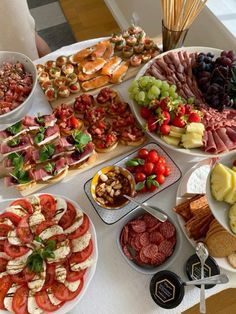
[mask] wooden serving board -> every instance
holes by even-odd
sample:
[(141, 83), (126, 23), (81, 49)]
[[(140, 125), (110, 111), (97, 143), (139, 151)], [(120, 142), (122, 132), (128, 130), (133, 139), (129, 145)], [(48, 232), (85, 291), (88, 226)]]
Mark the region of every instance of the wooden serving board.
[[(76, 97), (82, 94), (87, 93), (93, 95), (98, 93), (98, 91), (104, 87), (114, 87), (120, 84), (109, 84), (104, 86), (93, 90), (85, 91), (81, 89), (78, 93), (70, 94), (70, 96), (66, 98), (61, 98), (61, 97), (53, 101), (49, 102), (53, 110), (55, 108), (59, 105), (63, 103), (71, 103), (75, 98)], [(140, 66), (136, 67), (129, 67), (127, 72), (124, 78), (123, 77), (123, 82), (128, 80), (136, 76), (137, 74), (140, 70), (145, 64), (141, 64)], [(161, 36), (157, 36), (159, 37), (152, 38), (154, 42), (158, 45), (160, 45), (162, 41), (162, 40)], [(122, 82), (120, 83), (121, 85), (122, 83)]]

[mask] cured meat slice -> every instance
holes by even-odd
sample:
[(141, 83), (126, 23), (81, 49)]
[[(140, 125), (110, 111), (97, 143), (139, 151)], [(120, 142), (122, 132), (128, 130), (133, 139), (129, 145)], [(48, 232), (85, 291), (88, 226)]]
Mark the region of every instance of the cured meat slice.
[(219, 152), (227, 151), (228, 149), (226, 145), (224, 143), (219, 136), (216, 131), (214, 131), (212, 132), (214, 139), (214, 140), (216, 144), (216, 153), (221, 153)]
[(172, 242), (168, 240), (165, 240), (161, 242), (158, 248), (160, 253), (162, 253), (167, 257), (171, 256), (173, 252), (173, 246)]
[(146, 231), (146, 225), (145, 221), (141, 220), (137, 220), (137, 219), (135, 220), (130, 222), (131, 225), (134, 231), (138, 233), (142, 233)]
[(205, 147), (204, 148), (204, 149), (206, 152), (215, 153), (217, 149), (216, 146), (216, 142), (215, 144), (214, 138), (212, 134), (212, 131), (207, 131), (207, 143)]
[(167, 221), (166, 221), (162, 223), (159, 228), (160, 233), (162, 234), (164, 238), (168, 239), (174, 236), (176, 231), (175, 228), (172, 223), (171, 223)]
[(128, 259), (133, 260), (133, 257), (130, 252), (127, 245), (124, 245), (123, 247), (123, 251), (125, 255), (126, 255)]
[(226, 128), (221, 128), (215, 131), (217, 132), (217, 133), (220, 138), (228, 149), (230, 150), (236, 147), (236, 142), (234, 143), (229, 137), (226, 132)]
[(147, 257), (146, 256), (144, 253), (144, 247), (140, 250), (139, 255), (140, 259), (142, 263), (146, 264), (150, 264), (150, 259)]
[(143, 216), (143, 220), (145, 221), (147, 228), (151, 228), (155, 226), (156, 226), (157, 222), (158, 223), (160, 222), (154, 217), (149, 214), (144, 214)]
[(147, 246), (150, 242), (149, 237), (149, 232), (145, 232), (141, 234), (139, 240), (140, 240), (140, 244), (143, 246)]
[(232, 128), (228, 127), (226, 128), (226, 132), (230, 139), (234, 142), (236, 142), (236, 130), (235, 132)]
[(151, 259), (155, 257), (155, 256), (158, 252), (158, 246), (155, 244), (150, 244), (148, 245), (144, 247), (143, 247), (142, 251), (143, 249), (143, 253), (146, 257)]
[(152, 233), (151, 231), (149, 238), (150, 242), (158, 245), (165, 239), (163, 235), (159, 232), (157, 231), (153, 231)]
[(150, 264), (153, 265), (157, 266), (162, 264), (166, 259), (166, 257), (163, 253), (159, 252), (157, 252), (150, 261)]

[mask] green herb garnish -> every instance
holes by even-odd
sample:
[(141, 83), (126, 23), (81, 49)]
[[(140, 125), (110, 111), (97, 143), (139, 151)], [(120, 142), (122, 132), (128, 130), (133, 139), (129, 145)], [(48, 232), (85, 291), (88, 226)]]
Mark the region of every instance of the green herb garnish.
[(10, 140), (7, 142), (7, 144), (8, 146), (13, 147), (14, 147), (20, 144), (20, 138), (14, 138)]
[(83, 152), (84, 146), (90, 142), (91, 140), (91, 139), (90, 135), (84, 133), (80, 131), (77, 130), (73, 132), (73, 135), (72, 135), (75, 142), (75, 146), (76, 148), (79, 152)]
[(45, 137), (44, 132), (45, 134), (45, 129), (44, 127), (40, 127), (37, 134), (36, 135), (34, 139), (34, 141), (37, 145), (38, 144), (43, 141)]
[(39, 160), (42, 162), (47, 160), (51, 158), (49, 157), (52, 157), (55, 151), (55, 145), (53, 144), (48, 144), (46, 145), (45, 145), (40, 149), (39, 154)]
[(39, 115), (41, 114), (39, 112), (38, 115), (35, 119), (37, 123), (42, 124), (44, 124), (44, 117)]
[(129, 160), (126, 162), (126, 166), (131, 167), (131, 166), (134, 167), (132, 166), (144, 165), (145, 162), (144, 159), (139, 158), (136, 158)]
[(27, 265), (30, 271), (37, 273), (39, 273), (43, 271), (43, 261), (49, 258), (54, 258), (55, 256), (54, 251), (56, 247), (56, 241), (54, 240), (43, 241), (43, 239), (38, 236), (36, 236), (34, 240), (40, 243), (41, 245), (42, 246), (38, 249), (34, 250), (32, 254), (28, 257), (27, 261)]
[(20, 120), (19, 122), (18, 122), (11, 126), (6, 129), (6, 131), (12, 134), (13, 135), (15, 135), (20, 132), (22, 128), (22, 124)]
[(19, 169), (15, 169), (12, 173), (9, 174), (20, 184), (25, 184), (31, 181), (30, 177), (29, 176), (28, 171), (23, 170)]
[(23, 156), (18, 153), (11, 153), (12, 154), (9, 154), (8, 158), (11, 160), (13, 167), (14, 165), (15, 171), (16, 169), (19, 170), (23, 168), (24, 161), (23, 158)]
[(45, 171), (51, 174), (52, 174), (55, 166), (55, 163), (47, 163), (44, 167)]

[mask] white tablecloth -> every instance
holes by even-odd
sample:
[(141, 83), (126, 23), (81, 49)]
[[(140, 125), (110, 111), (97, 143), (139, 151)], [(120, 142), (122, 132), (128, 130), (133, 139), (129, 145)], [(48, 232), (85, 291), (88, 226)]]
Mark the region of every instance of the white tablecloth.
[[(99, 255), (96, 273), (85, 295), (81, 301), (70, 313), (75, 314), (150, 314), (159, 313), (178, 314), (199, 302), (200, 290), (195, 287), (187, 287), (184, 299), (178, 307), (172, 310), (165, 310), (157, 306), (151, 298), (149, 290), (149, 284), (152, 276), (139, 273), (129, 266), (119, 252), (116, 244), (118, 229), (122, 222), (122, 220), (113, 225), (105, 225), (98, 216), (84, 192), (84, 184), (101, 166), (95, 167), (66, 182), (62, 182), (47, 188), (44, 192), (59, 194), (64, 195), (78, 202), (85, 212), (89, 214), (95, 226), (97, 234)], [(174, 214), (171, 209), (175, 204), (175, 200), (178, 183), (158, 194), (148, 201), (149, 204), (155, 205), (167, 211), (169, 215), (176, 219)], [(175, 272), (185, 280), (187, 280), (184, 270), (185, 263), (189, 256), (193, 254), (194, 250), (183, 234), (183, 244), (175, 261), (169, 269)], [(58, 56), (64, 54), (69, 55), (78, 50), (91, 45), (97, 40), (95, 39), (71, 45), (60, 49), (50, 54), (45, 57), (35, 61), (36, 65), (50, 59), (54, 59)], [(50, 107), (39, 87), (38, 87), (35, 93), (33, 108), (30, 113), (39, 113), (44, 114), (51, 111)], [(192, 157), (188, 158), (186, 155), (167, 151), (179, 166), (183, 174), (194, 164)], [(236, 273), (222, 271), (222, 273), (227, 273), (230, 279), (229, 285), (219, 285), (206, 291), (206, 295), (210, 296), (222, 290), (232, 287), (236, 287)], [(18, 192), (12, 190), (4, 187), (2, 180), (0, 183), (0, 198), (4, 199), (8, 198), (19, 197)], [(130, 82), (125, 82), (115, 88), (120, 91), (122, 96), (128, 100), (127, 93), (127, 87)]]

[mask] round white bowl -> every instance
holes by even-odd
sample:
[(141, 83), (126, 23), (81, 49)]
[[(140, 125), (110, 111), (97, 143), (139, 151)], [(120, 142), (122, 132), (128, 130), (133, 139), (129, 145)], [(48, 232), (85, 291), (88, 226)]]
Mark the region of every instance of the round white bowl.
[(0, 115), (0, 124), (5, 124), (14, 123), (21, 119), (24, 115), (25, 116), (30, 109), (33, 103), (33, 96), (37, 83), (37, 73), (36, 68), (31, 59), (29, 58), (25, 55), (21, 53), (8, 51), (0, 51), (0, 67), (4, 61), (5, 62), (15, 63), (18, 61), (24, 65), (25, 71), (26, 71), (32, 74), (33, 82), (32, 89), (30, 93), (24, 102), (17, 107), (11, 111), (4, 114)]

